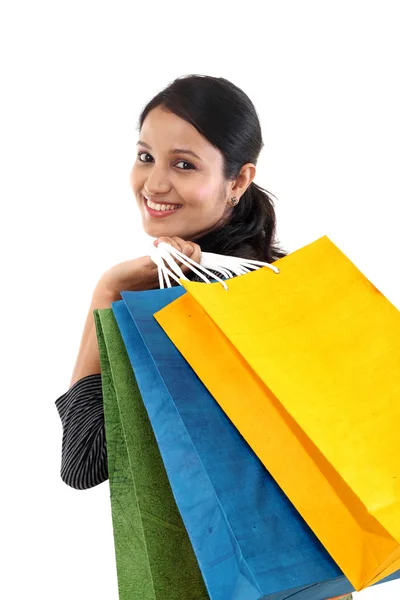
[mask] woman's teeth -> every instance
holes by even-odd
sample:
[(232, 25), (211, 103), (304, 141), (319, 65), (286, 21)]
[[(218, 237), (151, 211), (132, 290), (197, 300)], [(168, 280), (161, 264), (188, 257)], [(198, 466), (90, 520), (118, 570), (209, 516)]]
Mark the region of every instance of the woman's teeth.
[(182, 205), (175, 205), (157, 204), (147, 199), (146, 200), (147, 204), (152, 210), (161, 211), (173, 210), (177, 210)]

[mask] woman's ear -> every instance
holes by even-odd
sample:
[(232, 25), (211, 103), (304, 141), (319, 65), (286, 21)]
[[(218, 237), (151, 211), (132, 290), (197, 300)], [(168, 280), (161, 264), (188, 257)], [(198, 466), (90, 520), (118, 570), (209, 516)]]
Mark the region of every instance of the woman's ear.
[(247, 163), (242, 166), (241, 170), (234, 184), (229, 193), (229, 197), (235, 197), (239, 199), (245, 192), (254, 179), (256, 174), (256, 166), (252, 163)]

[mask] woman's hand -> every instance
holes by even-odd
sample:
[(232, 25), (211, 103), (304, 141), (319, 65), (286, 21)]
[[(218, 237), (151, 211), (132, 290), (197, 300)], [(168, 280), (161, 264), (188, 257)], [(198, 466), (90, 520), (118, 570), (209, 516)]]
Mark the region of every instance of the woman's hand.
[[(127, 290), (137, 291), (155, 289), (159, 288), (158, 268), (148, 255), (147, 256), (125, 261), (117, 264), (106, 271), (102, 276), (96, 286), (94, 294), (97, 300), (104, 301), (104, 300), (111, 301), (119, 300), (121, 291)], [(201, 250), (199, 245), (193, 242), (189, 242), (177, 237), (161, 237), (154, 241), (155, 247), (161, 242), (166, 242), (196, 262), (200, 264), (201, 254)], [(183, 265), (178, 258), (173, 257), (182, 270), (185, 275), (191, 272), (189, 268)]]
[[(157, 247), (160, 242), (164, 242), (170, 245), (184, 254), (192, 260), (199, 264), (201, 259), (201, 249), (199, 245), (193, 242), (186, 241), (178, 237), (159, 237), (152, 243)], [(192, 272), (190, 268), (186, 266), (181, 262), (179, 258), (172, 256), (173, 259), (178, 265), (186, 276)]]
[(121, 291), (137, 291), (155, 289), (159, 287), (158, 270), (156, 266), (149, 256), (146, 256), (129, 260), (114, 265), (103, 274), (97, 284), (94, 293), (97, 298), (110, 298), (114, 300), (121, 299), (120, 294)]

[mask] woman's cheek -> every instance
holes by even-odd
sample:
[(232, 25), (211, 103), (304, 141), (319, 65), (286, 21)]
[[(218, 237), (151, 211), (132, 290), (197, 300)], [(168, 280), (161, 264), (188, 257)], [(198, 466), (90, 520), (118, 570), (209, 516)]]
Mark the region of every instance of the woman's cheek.
[(129, 180), (132, 190), (136, 193), (138, 192), (140, 185), (139, 186), (140, 183), (135, 167), (133, 166), (130, 172)]
[(200, 207), (207, 212), (214, 204), (213, 198), (214, 196), (214, 192), (213, 188), (208, 185), (204, 184), (196, 187), (195, 194), (192, 189), (192, 195), (187, 197), (191, 199), (191, 204), (195, 207)]

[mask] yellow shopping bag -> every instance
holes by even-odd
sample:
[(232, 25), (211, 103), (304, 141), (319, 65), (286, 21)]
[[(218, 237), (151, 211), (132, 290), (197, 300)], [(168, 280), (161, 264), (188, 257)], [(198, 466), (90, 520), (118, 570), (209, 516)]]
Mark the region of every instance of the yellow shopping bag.
[(155, 318), (204, 383), (357, 590), (371, 585), (400, 569), (400, 313), (328, 238), (325, 236), (274, 263), (280, 270), (279, 275), (266, 268), (229, 280), (227, 292), (219, 283), (205, 284), (180, 280), (188, 293), (155, 314)]

